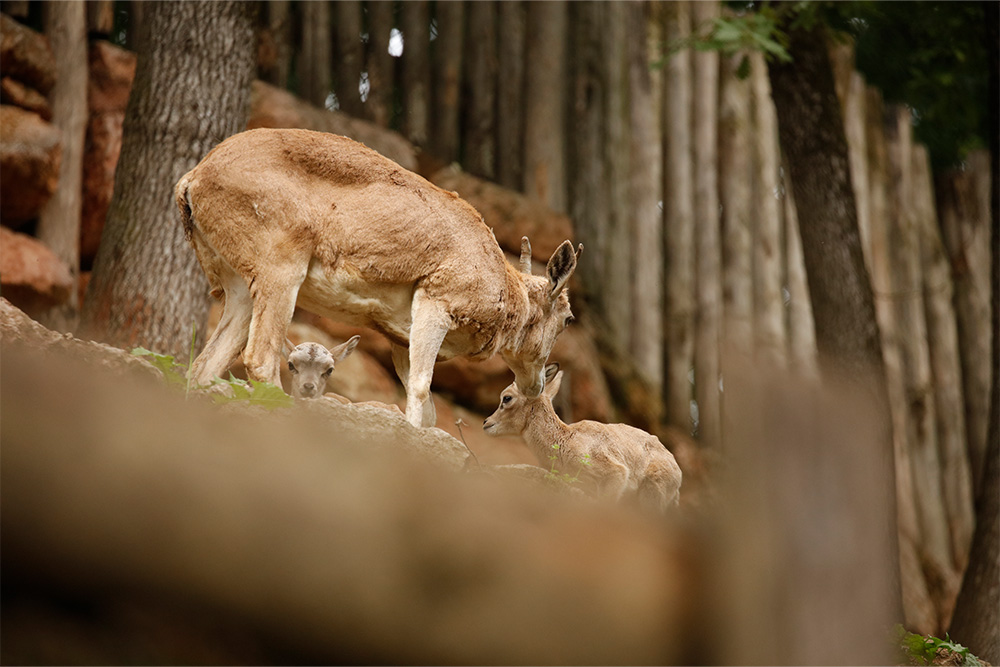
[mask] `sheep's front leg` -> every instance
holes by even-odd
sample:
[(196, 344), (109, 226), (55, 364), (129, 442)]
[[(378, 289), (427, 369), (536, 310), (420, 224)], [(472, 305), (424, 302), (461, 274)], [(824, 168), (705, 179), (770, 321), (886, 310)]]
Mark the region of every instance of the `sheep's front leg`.
[(223, 314), (217, 327), (190, 369), (191, 378), (197, 386), (209, 385), (214, 377), (223, 375), (246, 345), (252, 313), (252, 301), (245, 283), (238, 275), (232, 274), (227, 276), (223, 284), (224, 294)]
[[(436, 413), (430, 391), (432, 375), (439, 350), (450, 328), (451, 320), (441, 304), (428, 297), (419, 289), (414, 296), (412, 309), (407, 380), (403, 382), (407, 392), (406, 414), (407, 420), (415, 426), (432, 427), (436, 422)], [(397, 374), (400, 367), (396, 364)]]
[(281, 350), (286, 338), (287, 328), (292, 318), (299, 288), (302, 280), (282, 282), (266, 282), (258, 278), (250, 289), (253, 299), (253, 311), (250, 324), (248, 340), (244, 354), (244, 361), (248, 376), (254, 380), (266, 382), (281, 387), (280, 373)]

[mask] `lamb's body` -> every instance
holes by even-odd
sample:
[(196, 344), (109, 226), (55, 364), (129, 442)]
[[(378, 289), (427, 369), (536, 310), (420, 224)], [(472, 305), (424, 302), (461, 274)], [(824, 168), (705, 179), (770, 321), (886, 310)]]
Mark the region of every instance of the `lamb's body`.
[(552, 397), (558, 392), (562, 373), (556, 373), (557, 365), (547, 367), (545, 388), (540, 396), (527, 399), (513, 384), (503, 391), (499, 409), (485, 421), (483, 430), (492, 435), (519, 434), (546, 468), (551, 462), (558, 471), (578, 478), (585, 489), (596, 495), (617, 500), (634, 495), (643, 506), (663, 510), (678, 503), (682, 474), (674, 457), (654, 435), (625, 424), (605, 424), (588, 420), (566, 425), (558, 416), (552, 405)]
[(498, 352), (511, 367), (521, 387), (536, 394), (541, 388), (542, 368), (557, 334), (570, 316), (568, 298), (562, 289), (576, 265), (572, 247), (567, 240), (549, 262), (548, 279), (519, 273), (508, 262), (477, 211), (453, 193), (441, 189), (364, 146), (345, 137), (309, 131), (259, 129), (234, 135), (213, 149), (198, 166), (179, 180), (175, 192), (184, 227), (215, 294), (225, 293), (226, 305), (219, 328), (191, 369), (196, 381), (203, 384), (225, 369), (245, 346), (244, 358), (250, 377), (275, 383), (278, 377), (277, 353), (296, 305), (322, 316), (379, 330), (393, 342), (393, 363), (407, 391), (407, 417), (413, 424), (433, 425), (434, 415), (429, 390), (434, 361), (460, 355), (482, 360)]

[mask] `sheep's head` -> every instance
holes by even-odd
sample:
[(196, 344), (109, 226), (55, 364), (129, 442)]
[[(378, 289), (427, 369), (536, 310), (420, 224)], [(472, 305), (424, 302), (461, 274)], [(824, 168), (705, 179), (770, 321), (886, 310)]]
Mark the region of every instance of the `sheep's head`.
[(336, 364), (352, 353), (361, 338), (356, 335), (344, 343), (329, 350), (321, 344), (310, 342), (300, 344), (291, 351), (288, 358), (288, 367), (291, 374), (291, 394), (297, 398), (313, 398), (324, 394), (327, 381), (334, 369)]

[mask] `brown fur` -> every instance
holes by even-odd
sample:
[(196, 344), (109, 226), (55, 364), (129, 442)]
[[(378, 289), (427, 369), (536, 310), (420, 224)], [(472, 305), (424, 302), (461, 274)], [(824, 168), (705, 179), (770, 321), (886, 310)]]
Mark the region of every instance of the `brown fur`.
[(562, 374), (553, 363), (546, 368), (546, 387), (538, 397), (525, 397), (513, 383), (502, 392), (500, 406), (484, 423), (484, 430), (490, 435), (520, 435), (546, 468), (551, 462), (558, 471), (578, 478), (586, 490), (595, 495), (616, 500), (633, 496), (642, 506), (661, 511), (678, 504), (682, 473), (672, 453), (666, 449), (657, 437), (639, 429), (625, 424), (605, 424), (588, 420), (567, 425), (557, 416), (551, 401), (559, 390)]
[(225, 370), (245, 346), (244, 359), (251, 378), (273, 382), (278, 378), (278, 350), (295, 306), (344, 322), (374, 328), (393, 340), (395, 365), (407, 391), (407, 416), (411, 423), (429, 425), (435, 420), (428, 392), (434, 361), (460, 355), (481, 359), (498, 352), (512, 368), (519, 386), (530, 395), (540, 392), (542, 369), (555, 338), (571, 316), (564, 287), (577, 262), (568, 240), (552, 255), (548, 278), (529, 276), (511, 267), (479, 214), (466, 202), (360, 144), (341, 136), (302, 130), (257, 129), (241, 133), (222, 142), (177, 183), (175, 194), (184, 227), (215, 293), (227, 299), (221, 323), (192, 368), (195, 380), (203, 383)]

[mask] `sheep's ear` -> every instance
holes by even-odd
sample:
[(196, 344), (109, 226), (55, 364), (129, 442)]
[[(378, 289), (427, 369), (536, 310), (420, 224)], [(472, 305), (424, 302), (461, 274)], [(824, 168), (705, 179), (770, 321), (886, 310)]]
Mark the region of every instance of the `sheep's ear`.
[(356, 335), (344, 343), (335, 347), (331, 350), (331, 354), (335, 362), (339, 362), (348, 356), (354, 351), (360, 340), (360, 335)]
[(559, 364), (553, 363), (545, 367), (545, 383), (543, 393), (551, 399), (558, 393), (561, 383), (563, 372), (559, 370)]
[(549, 282), (549, 296), (551, 300), (557, 298), (576, 268), (577, 264), (578, 253), (574, 253), (573, 247), (570, 241), (566, 239), (557, 249), (549, 259), (546, 271)]

